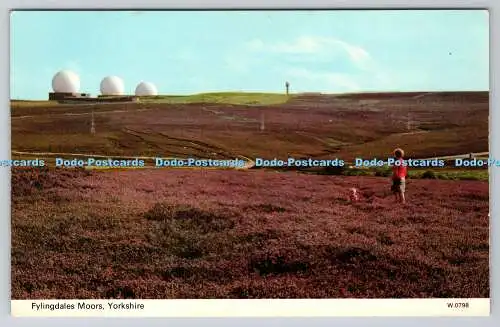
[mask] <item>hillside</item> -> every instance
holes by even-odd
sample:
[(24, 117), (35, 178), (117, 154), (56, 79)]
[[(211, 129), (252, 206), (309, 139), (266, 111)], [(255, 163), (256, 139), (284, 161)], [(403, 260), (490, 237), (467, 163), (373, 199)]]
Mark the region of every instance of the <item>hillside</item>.
[[(239, 154), (249, 157), (284, 158), (289, 156), (326, 158), (338, 156), (349, 160), (357, 156), (387, 156), (395, 146), (403, 146), (411, 157), (428, 157), (488, 151), (488, 128), (489, 98), (487, 92), (449, 93), (413, 93), (338, 95), (293, 95), (284, 104), (262, 105), (225, 104), (239, 97), (255, 103), (266, 102), (270, 95), (245, 95), (217, 95), (216, 103), (197, 103), (203, 99), (209, 102), (209, 95), (194, 96), (193, 103), (165, 103), (150, 101), (126, 104), (68, 105), (12, 105), (12, 149), (17, 151), (79, 153), (138, 156), (215, 156), (206, 148), (217, 148), (231, 156)], [(94, 112), (97, 135), (90, 135), (91, 111)], [(207, 145), (202, 151), (185, 146), (193, 141)], [(179, 102), (188, 102), (188, 97)], [(264, 130), (260, 129), (264, 120)]]

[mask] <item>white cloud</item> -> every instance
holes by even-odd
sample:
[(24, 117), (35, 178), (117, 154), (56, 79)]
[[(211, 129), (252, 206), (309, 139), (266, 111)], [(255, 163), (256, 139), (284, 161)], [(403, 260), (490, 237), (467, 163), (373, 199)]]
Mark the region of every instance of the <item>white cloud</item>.
[[(394, 83), (392, 77), (379, 66), (367, 50), (361, 47), (336, 38), (315, 36), (303, 36), (287, 42), (266, 42), (261, 39), (253, 39), (222, 54), (212, 65), (230, 74), (234, 77), (245, 78), (254, 78), (264, 71), (279, 80), (289, 80), (292, 84), (295, 91), (346, 92), (354, 92), (384, 88)], [(180, 49), (168, 55), (170, 61), (175, 61), (184, 67), (184, 74), (196, 76), (200, 66), (205, 64), (203, 60), (187, 49)], [(207, 80), (193, 77), (187, 82), (198, 89), (216, 86), (209, 84)]]
[(359, 69), (368, 70), (372, 68), (373, 64), (373, 60), (367, 50), (359, 46), (351, 44), (342, 40), (330, 37), (314, 36), (302, 36), (290, 42), (283, 42), (267, 43), (259, 39), (252, 40), (246, 43), (246, 47), (247, 51), (292, 55), (304, 57), (305, 61), (318, 60), (325, 60), (332, 61), (337, 57), (347, 56), (352, 63)]
[(286, 75), (291, 77), (297, 81), (297, 84), (311, 85), (317, 85), (322, 91), (345, 92), (352, 92), (361, 90), (360, 86), (353, 75), (341, 73), (316, 71), (302, 68), (291, 68), (286, 71)]
[(261, 39), (254, 39), (246, 43), (244, 47), (247, 53), (238, 58), (242, 62), (246, 60), (247, 64), (259, 58), (264, 58), (267, 63), (274, 63), (273, 67), (278, 70), (278, 74), (288, 79), (298, 88), (303, 88), (305, 92), (313, 89), (317, 91), (330, 92), (348, 92), (371, 91), (395, 87), (396, 82), (392, 73), (380, 65), (365, 48), (334, 37), (316, 36), (301, 36), (292, 40), (279, 42), (267, 42)]

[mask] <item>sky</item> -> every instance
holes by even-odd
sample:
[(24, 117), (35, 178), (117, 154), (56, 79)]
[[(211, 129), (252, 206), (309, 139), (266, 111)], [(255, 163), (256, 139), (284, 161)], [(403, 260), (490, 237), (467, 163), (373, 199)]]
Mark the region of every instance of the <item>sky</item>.
[(156, 84), (159, 94), (188, 94), (223, 91), (266, 92), (284, 92), (285, 81), (289, 81), (291, 92), (323, 92), (328, 93), (390, 91), (434, 91), (489, 90), (489, 16), (486, 10), (445, 10), (357, 11), (79, 11), (19, 11), (11, 13), (11, 99), (47, 99), (53, 75), (64, 68), (79, 74), (81, 86), (80, 92), (98, 95), (100, 82), (104, 77), (114, 75), (123, 79), (126, 93), (133, 94), (138, 83), (146, 81)]

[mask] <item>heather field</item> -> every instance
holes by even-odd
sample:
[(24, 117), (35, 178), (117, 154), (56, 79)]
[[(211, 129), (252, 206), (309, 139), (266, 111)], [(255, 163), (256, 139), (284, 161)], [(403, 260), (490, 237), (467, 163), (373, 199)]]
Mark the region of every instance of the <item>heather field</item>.
[[(54, 157), (129, 156), (189, 157), (226, 159), (243, 158), (341, 158), (348, 162), (357, 156), (386, 158), (396, 146), (404, 147), (408, 158), (465, 155), (487, 156), (489, 99), (488, 92), (414, 92), (329, 95), (313, 94), (290, 95), (247, 93), (215, 93), (182, 97), (162, 96), (133, 103), (81, 105), (46, 102), (12, 101), (12, 158), (43, 158), (50, 166), (40, 169), (12, 169), (12, 299), (128, 298), (157, 299), (186, 298), (318, 298), (489, 297), (489, 190), (487, 169), (427, 168), (409, 170), (406, 206), (394, 205), (387, 169), (326, 169), (299, 171), (270, 169), (228, 170), (149, 169), (91, 171), (53, 168)], [(360, 189), (361, 201), (350, 204), (347, 192), (351, 186)], [(89, 133), (91, 113), (95, 118), (96, 134)]]
[[(145, 170), (96, 172), (62, 169), (21, 170), (12, 169), (12, 299), (124, 298), (162, 299), (181, 298), (370, 298), (489, 297), (489, 206), (488, 183), (483, 181), (407, 180), (407, 206), (394, 205), (389, 193), (389, 181), (386, 177), (308, 175), (295, 172), (198, 170)], [(347, 187), (360, 188), (362, 197), (360, 202), (352, 204), (347, 201)]]

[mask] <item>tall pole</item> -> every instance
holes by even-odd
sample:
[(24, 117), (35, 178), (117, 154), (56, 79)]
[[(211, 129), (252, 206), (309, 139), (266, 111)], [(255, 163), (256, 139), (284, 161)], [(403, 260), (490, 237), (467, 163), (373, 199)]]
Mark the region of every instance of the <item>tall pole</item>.
[(260, 126), (260, 131), (264, 131), (265, 129), (265, 118), (264, 114), (263, 109), (261, 109)]
[(90, 129), (91, 134), (95, 134), (95, 126), (94, 115), (94, 111), (92, 110), (91, 126), (91, 131)]

